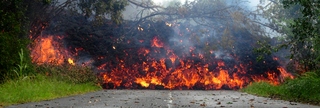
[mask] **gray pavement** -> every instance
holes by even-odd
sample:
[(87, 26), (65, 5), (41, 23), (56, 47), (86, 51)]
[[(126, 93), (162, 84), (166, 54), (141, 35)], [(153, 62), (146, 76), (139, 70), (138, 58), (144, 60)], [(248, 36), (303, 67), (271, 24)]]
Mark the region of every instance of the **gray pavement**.
[(10, 108), (70, 108), (220, 108), (222, 107), (227, 108), (231, 107), (236, 108), (320, 108), (320, 106), (316, 106), (291, 102), (280, 100), (276, 100), (268, 98), (259, 97), (252, 95), (236, 91), (226, 90), (208, 90), (210, 91), (194, 90), (104, 90), (100, 91), (86, 94), (52, 100), (37, 102), (15, 105), (7, 107)]

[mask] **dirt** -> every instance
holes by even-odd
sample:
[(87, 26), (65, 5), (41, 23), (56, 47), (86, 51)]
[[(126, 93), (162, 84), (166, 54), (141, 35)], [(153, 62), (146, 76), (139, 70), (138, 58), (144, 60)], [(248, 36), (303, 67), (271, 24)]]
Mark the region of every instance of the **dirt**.
[(39, 102), (35, 102), (22, 104), (9, 106), (6, 108), (49, 108), (53, 107), (74, 108), (139, 108), (202, 108), (220, 108), (222, 107), (227, 108), (232, 107), (237, 108), (241, 107), (248, 108), (288, 108), (320, 108), (320, 106), (308, 105), (299, 103), (273, 99), (269, 98), (260, 97), (241, 92), (229, 90), (196, 90), (198, 91), (190, 90), (102, 90), (100, 91), (86, 94), (44, 101)]

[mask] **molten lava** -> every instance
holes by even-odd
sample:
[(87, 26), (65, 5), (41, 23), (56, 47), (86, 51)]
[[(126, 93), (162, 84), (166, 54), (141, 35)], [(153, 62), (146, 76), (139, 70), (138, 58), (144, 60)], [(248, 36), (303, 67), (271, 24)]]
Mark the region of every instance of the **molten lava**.
[[(241, 62), (236, 55), (229, 55), (228, 57), (224, 58), (219, 55), (213, 55), (214, 51), (210, 51), (209, 57), (197, 51), (197, 47), (190, 47), (183, 52), (181, 52), (171, 49), (169, 45), (165, 44), (158, 36), (155, 36), (150, 40), (137, 41), (142, 44), (146, 43), (150, 46), (141, 47), (136, 49), (132, 48), (127, 51), (122, 51), (127, 54), (125, 56), (117, 57), (117, 55), (113, 55), (116, 60), (109, 60), (104, 62), (95, 68), (100, 72), (100, 75), (103, 79), (103, 87), (110, 89), (128, 88), (133, 89), (139, 89), (143, 88), (152, 89), (229, 89), (239, 89), (253, 82), (266, 81), (276, 85), (281, 83), (286, 77), (293, 78), (291, 74), (286, 71), (283, 67), (279, 66), (275, 68), (267, 70), (262, 73), (256, 73), (252, 72), (253, 62)], [(45, 37), (41, 37), (37, 39), (31, 53), (32, 61), (38, 64), (48, 63), (60, 65), (67, 62), (72, 65), (76, 65), (73, 58), (65, 48), (61, 47), (62, 42), (61, 41), (62, 37), (55, 39), (54, 36), (47, 36)], [(75, 48), (75, 56), (79, 56), (77, 51), (84, 51), (84, 48)], [(95, 60), (105, 59), (108, 56), (97, 56)], [(111, 46), (114, 51), (122, 48), (120, 47)], [(273, 58), (273, 62), (279, 60), (278, 58)], [(132, 51), (131, 54), (127, 52)]]
[[(98, 69), (102, 71), (101, 76), (103, 76), (104, 82), (105, 83), (104, 88), (114, 89), (115, 88), (138, 88), (161, 89), (239, 89), (254, 81), (267, 81), (273, 84), (279, 84), (286, 77), (294, 78), (291, 74), (285, 71), (283, 67), (278, 67), (277, 70), (268, 71), (263, 74), (253, 75), (247, 74), (247, 68), (245, 67), (251, 64), (234, 63), (226, 65), (225, 60), (214, 57), (209, 59), (205, 59), (202, 54), (192, 54), (192, 57), (184, 56), (177, 56), (172, 49), (164, 45), (162, 41), (156, 36), (151, 41), (151, 48), (140, 48), (137, 52), (139, 57), (138, 61), (131, 64), (127, 61), (127, 58), (117, 59), (119, 63), (115, 64), (109, 62), (102, 64)], [(192, 46), (190, 50), (190, 54), (196, 49)]]

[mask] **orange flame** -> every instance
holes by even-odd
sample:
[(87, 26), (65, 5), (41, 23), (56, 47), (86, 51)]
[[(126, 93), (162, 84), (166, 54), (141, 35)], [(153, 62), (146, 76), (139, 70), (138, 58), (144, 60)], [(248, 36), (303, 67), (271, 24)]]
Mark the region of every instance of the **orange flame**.
[[(70, 64), (74, 65), (75, 64), (72, 58), (68, 55), (68, 51), (61, 47), (61, 44), (57, 41), (63, 38), (59, 36), (54, 36), (57, 37), (56, 41), (53, 36), (49, 35), (49, 36), (37, 38), (34, 44), (35, 46), (31, 48), (31, 54), (32, 62), (38, 64), (48, 63), (53, 64), (60, 65), (66, 62), (67, 60)], [(68, 61), (67, 59), (68, 57)]]
[(151, 44), (152, 47), (159, 47), (157, 48), (163, 47), (163, 42), (160, 41), (160, 39), (157, 39), (159, 38), (155, 36), (152, 41)]

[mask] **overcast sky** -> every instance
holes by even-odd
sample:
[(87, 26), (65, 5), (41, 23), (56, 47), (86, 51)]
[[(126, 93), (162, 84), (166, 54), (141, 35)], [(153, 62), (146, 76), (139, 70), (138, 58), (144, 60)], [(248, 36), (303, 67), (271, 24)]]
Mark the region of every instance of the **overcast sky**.
[[(127, 6), (127, 7), (124, 13), (123, 14), (124, 18), (127, 19), (131, 19), (135, 17), (136, 14), (137, 16), (137, 12), (140, 12), (138, 11), (142, 9), (140, 9), (135, 6), (131, 5)], [(256, 4), (259, 4), (260, 0), (248, 0), (249, 6), (252, 9), (256, 9), (254, 8), (258, 5)], [(160, 4), (165, 4), (165, 2), (172, 1), (179, 1), (183, 3), (184, 2), (186, 1), (184, 0), (153, 0), (155, 3)], [(61, 3), (67, 1), (65, 0), (57, 0)], [(187, 1), (191, 1), (193, 0), (189, 0)], [(139, 1), (141, 0), (136, 0)]]
[[(126, 12), (123, 12), (124, 19), (130, 19), (134, 18), (141, 9), (140, 9), (133, 5), (128, 5), (125, 11)], [(259, 3), (261, 1), (257, 0), (248, 0), (249, 9), (256, 9), (256, 7)], [(175, 1), (185, 2), (185, 0), (155, 0), (153, 1), (157, 4), (161, 4), (160, 5), (166, 4), (166, 2)], [(189, 0), (187, 1), (191, 1), (193, 0)], [(136, 0), (138, 1), (140, 0)]]

